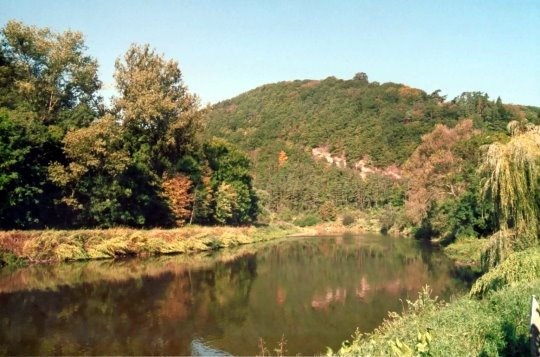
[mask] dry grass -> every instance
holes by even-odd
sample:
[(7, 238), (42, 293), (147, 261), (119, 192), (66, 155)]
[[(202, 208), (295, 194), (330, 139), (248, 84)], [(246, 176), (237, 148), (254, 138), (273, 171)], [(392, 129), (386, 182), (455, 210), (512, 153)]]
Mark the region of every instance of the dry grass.
[(177, 254), (213, 250), (225, 247), (230, 247), (273, 239), (286, 236), (294, 231), (278, 227), (212, 227), (190, 226), (177, 229), (165, 230), (161, 229), (143, 230), (120, 228), (101, 230), (56, 230), (34, 231), (14, 231), (0, 232), (0, 252), (6, 252), (30, 262), (52, 262), (112, 258), (122, 256), (141, 256), (167, 254)]

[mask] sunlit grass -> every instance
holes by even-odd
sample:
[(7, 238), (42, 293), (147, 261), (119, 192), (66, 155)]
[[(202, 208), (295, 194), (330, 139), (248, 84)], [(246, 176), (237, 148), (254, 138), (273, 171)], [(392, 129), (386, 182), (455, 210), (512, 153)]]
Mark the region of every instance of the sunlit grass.
[(351, 342), (345, 342), (338, 351), (328, 351), (328, 355), (387, 356), (398, 355), (393, 347), (397, 341), (413, 350), (417, 347), (419, 334), (429, 332), (431, 339), (428, 352), (433, 356), (476, 356), (525, 355), (529, 353), (528, 334), (528, 327), (530, 296), (540, 290), (540, 279), (529, 282), (524, 282), (505, 287), (482, 300), (479, 300), (465, 296), (457, 299), (448, 304), (440, 302), (425, 293), (421, 293), (418, 300), (410, 303), (407, 311), (401, 315), (393, 313), (380, 327), (370, 334), (355, 333)]
[(141, 230), (121, 228), (102, 230), (72, 230), (18, 231), (0, 232), (0, 251), (6, 252), (18, 258), (34, 262), (72, 261), (79, 260), (112, 258), (122, 256), (158, 255), (163, 254), (177, 254), (213, 250), (225, 247), (231, 247), (283, 237), (294, 232), (291, 228), (283, 228), (278, 226), (262, 227), (212, 227), (190, 226), (182, 228), (167, 230), (158, 229), (148, 230)]

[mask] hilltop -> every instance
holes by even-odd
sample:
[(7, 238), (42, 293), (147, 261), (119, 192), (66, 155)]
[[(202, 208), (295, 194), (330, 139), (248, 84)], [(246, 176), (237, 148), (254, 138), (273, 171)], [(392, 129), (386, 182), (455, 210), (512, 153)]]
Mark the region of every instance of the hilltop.
[(462, 119), (469, 118), (486, 139), (484, 143), (506, 135), (506, 125), (513, 120), (527, 120), (533, 123), (539, 123), (540, 108), (503, 104), (501, 99), (492, 100), (482, 92), (466, 92), (450, 101), (438, 90), (431, 93), (402, 84), (369, 82), (366, 73), (358, 73), (350, 81), (329, 77), (323, 80), (295, 80), (263, 85), (233, 98), (218, 103), (208, 110), (206, 120), (207, 135), (224, 138), (250, 153), (254, 163), (253, 172), (256, 186), (260, 189), (260, 195), (269, 202), (268, 208), (276, 212), (299, 212), (316, 210), (326, 202), (333, 207), (369, 208), (403, 201), (403, 191), (399, 183), (404, 165), (421, 142), (423, 136), (431, 132), (438, 123), (452, 128)]

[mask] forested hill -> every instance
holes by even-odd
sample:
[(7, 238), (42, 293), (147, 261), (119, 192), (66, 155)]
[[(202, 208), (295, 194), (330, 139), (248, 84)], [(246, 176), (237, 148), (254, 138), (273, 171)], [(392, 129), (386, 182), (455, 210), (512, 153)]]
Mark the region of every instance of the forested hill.
[(329, 207), (362, 209), (389, 204), (400, 206), (405, 198), (404, 187), (394, 180), (402, 175), (401, 169), (422, 141), (422, 137), (432, 132), (438, 123), (451, 128), (464, 119), (470, 119), (473, 124), (472, 130), (481, 134), (472, 136), (470, 145), (459, 145), (455, 147), (468, 148), (468, 152), (454, 153), (472, 170), (476, 164), (479, 146), (505, 137), (507, 124), (513, 120), (539, 123), (540, 108), (503, 104), (500, 98), (492, 100), (482, 92), (466, 92), (450, 101), (438, 90), (430, 94), (402, 84), (369, 82), (366, 73), (357, 73), (352, 80), (343, 80), (332, 77), (321, 80), (297, 80), (264, 85), (213, 106), (206, 115), (207, 135), (224, 138), (250, 152), (254, 163), (253, 172), (260, 197), (273, 212), (288, 212), (325, 211)]
[(351, 80), (343, 80), (332, 77), (321, 80), (297, 80), (264, 85), (231, 99), (216, 104), (208, 114), (207, 125), (210, 134), (226, 138), (248, 150), (258, 149), (274, 144), (276, 140), (299, 145), (309, 148), (327, 146), (333, 154), (344, 154), (349, 162), (357, 161), (367, 156), (375, 166), (400, 165), (409, 157), (419, 143), (422, 135), (431, 131), (437, 122), (453, 126), (461, 118), (470, 117), (477, 128), (504, 132), (509, 120), (526, 117), (533, 122), (538, 121), (538, 108), (503, 105), (500, 99), (493, 101), (481, 92), (465, 93), (451, 101), (445, 101), (439, 90), (429, 94), (422, 90), (395, 83), (368, 82), (366, 74), (360, 72)]

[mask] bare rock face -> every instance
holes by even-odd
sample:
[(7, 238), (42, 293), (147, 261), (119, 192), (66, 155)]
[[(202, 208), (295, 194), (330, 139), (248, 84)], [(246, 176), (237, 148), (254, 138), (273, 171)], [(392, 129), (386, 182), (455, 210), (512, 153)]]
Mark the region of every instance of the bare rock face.
[[(363, 159), (354, 163), (351, 168), (359, 172), (360, 177), (364, 179), (370, 174), (376, 173), (380, 175), (386, 176), (399, 181), (402, 177), (401, 169), (394, 165), (389, 166), (383, 169), (375, 167), (369, 165), (368, 160)], [(338, 156), (332, 154), (327, 146), (321, 146), (312, 149), (312, 156), (317, 160), (322, 160), (326, 162), (330, 165), (334, 165), (339, 168), (346, 168), (348, 167), (346, 158), (344, 153)]]
[(327, 146), (323, 146), (321, 147), (317, 147), (312, 149), (312, 155), (315, 159), (324, 160), (331, 165), (335, 165), (340, 168), (347, 168), (347, 162), (344, 154), (337, 156), (332, 155), (329, 150)]
[(360, 176), (364, 179), (370, 174), (376, 173), (380, 175), (389, 177), (396, 180), (400, 180), (402, 178), (402, 174), (401, 169), (394, 165), (389, 166), (383, 169), (375, 167), (369, 165), (366, 160), (362, 159), (355, 163), (353, 167), (354, 169), (360, 172)]

